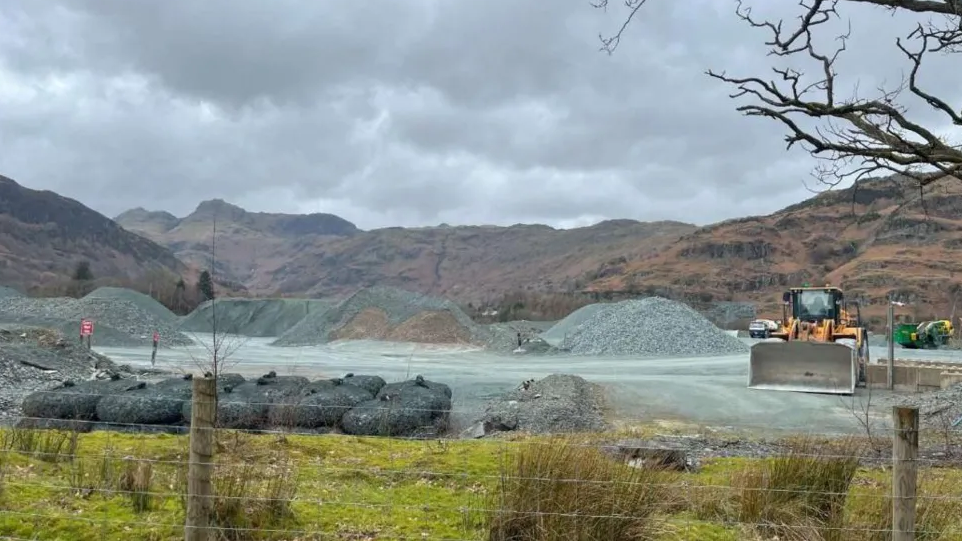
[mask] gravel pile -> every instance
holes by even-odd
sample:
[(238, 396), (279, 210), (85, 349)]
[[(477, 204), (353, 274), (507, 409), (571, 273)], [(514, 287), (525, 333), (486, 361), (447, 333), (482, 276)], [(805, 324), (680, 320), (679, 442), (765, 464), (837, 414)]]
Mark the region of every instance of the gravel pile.
[(571, 353), (582, 355), (622, 355), (656, 357), (733, 355), (747, 352), (750, 348), (741, 341), (719, 329), (703, 316), (686, 305), (659, 297), (650, 297), (642, 299), (629, 300), (607, 305), (586, 319), (568, 334), (566, 346)]
[(489, 402), (480, 421), (466, 431), (464, 436), (479, 437), (505, 431), (516, 431), (537, 434), (588, 432), (604, 431), (608, 428), (603, 411), (604, 403), (603, 392), (600, 386), (590, 383), (579, 376), (563, 374), (552, 374), (540, 380), (526, 382), (519, 388)]
[(553, 346), (560, 347), (564, 345), (568, 335), (574, 331), (577, 327), (599, 312), (610, 306), (610, 303), (595, 303), (580, 308), (573, 312), (540, 335), (543, 340)]
[[(924, 428), (933, 429), (937, 431), (962, 432), (962, 385), (956, 385), (949, 388), (936, 391), (909, 395), (893, 395), (890, 400), (892, 405), (901, 406), (918, 406), (920, 415), (920, 425)], [(875, 399), (884, 404), (886, 400)]]
[(8, 298), (12, 298), (23, 297), (24, 295), (16, 289), (5, 286), (0, 286), (0, 299)]
[(83, 298), (87, 300), (124, 301), (134, 304), (137, 308), (150, 315), (159, 321), (174, 324), (179, 321), (180, 317), (173, 313), (162, 304), (151, 297), (142, 293), (128, 289), (115, 287), (102, 287), (93, 291)]
[(161, 347), (190, 345), (194, 341), (178, 331), (173, 323), (154, 316), (149, 309), (144, 309), (138, 293), (130, 291), (132, 299), (86, 297), (82, 299), (64, 298), (10, 298), (0, 299), (0, 323), (14, 323), (22, 325), (56, 329), (68, 337), (79, 336), (80, 321), (85, 317), (94, 321), (93, 344), (97, 346), (118, 347), (151, 346), (153, 331), (161, 334)]
[(186, 332), (203, 333), (212, 333), (215, 313), (219, 332), (254, 337), (278, 337), (292, 328), (309, 315), (316, 315), (330, 309), (333, 303), (325, 300), (303, 299), (260, 299), (222, 298), (202, 304), (180, 322), (179, 329)]
[(297, 346), (316, 345), (339, 339), (400, 340), (414, 342), (462, 343), (466, 340), (473, 344), (493, 349), (510, 350), (517, 346), (517, 338), (506, 329), (478, 325), (452, 301), (393, 288), (379, 286), (361, 290), (327, 311), (311, 313), (272, 344), (279, 346)]
[(66, 339), (58, 332), (48, 329), (0, 327), (0, 418), (20, 416), (20, 405), (24, 397), (32, 392), (47, 389), (58, 385), (67, 380), (78, 382), (88, 380), (100, 370), (114, 370), (114, 364), (108, 358), (87, 350), (72, 340)]

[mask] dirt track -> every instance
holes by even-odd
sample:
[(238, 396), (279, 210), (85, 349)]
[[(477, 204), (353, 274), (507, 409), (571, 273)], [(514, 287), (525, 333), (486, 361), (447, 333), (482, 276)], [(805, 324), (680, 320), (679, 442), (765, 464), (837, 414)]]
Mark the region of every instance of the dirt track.
[[(348, 372), (376, 374), (395, 381), (421, 374), (430, 379), (450, 384), (454, 393), (456, 410), (467, 416), (488, 398), (531, 378), (540, 378), (553, 373), (572, 373), (608, 387), (614, 416), (628, 423), (645, 423), (657, 419), (676, 419), (714, 426), (820, 432), (826, 433), (860, 431), (860, 424), (853, 410), (860, 412), (869, 396), (863, 388), (855, 398), (798, 393), (751, 390), (746, 388), (748, 355), (709, 358), (635, 359), (552, 356), (501, 356), (475, 349), (356, 341), (346, 341), (318, 347), (279, 348), (269, 346), (270, 339), (239, 338), (226, 370), (253, 375), (275, 370), (280, 374), (340, 376)], [(195, 359), (206, 358), (206, 350), (201, 346), (163, 351), (158, 354), (157, 368), (197, 370)], [(149, 366), (150, 348), (95, 348), (120, 363)], [(925, 358), (962, 361), (960, 352), (912, 352), (901, 350), (896, 353), (903, 358)], [(890, 408), (879, 406), (872, 409), (878, 423), (887, 427)], [(877, 403), (891, 403), (885, 392), (875, 390), (871, 399)], [(875, 355), (884, 354), (883, 348), (874, 348)]]

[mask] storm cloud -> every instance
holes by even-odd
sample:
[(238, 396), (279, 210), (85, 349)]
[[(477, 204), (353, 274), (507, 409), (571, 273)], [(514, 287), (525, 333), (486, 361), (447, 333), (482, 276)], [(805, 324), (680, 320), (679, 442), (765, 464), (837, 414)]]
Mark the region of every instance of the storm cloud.
[[(541, 222), (557, 226), (582, 225), (606, 218), (674, 219), (698, 223), (772, 211), (810, 195), (812, 159), (802, 150), (785, 151), (782, 129), (773, 122), (740, 116), (728, 87), (704, 75), (706, 68), (769, 77), (772, 58), (766, 57), (765, 34), (738, 21), (730, 0), (649, 1), (612, 56), (600, 52), (598, 35), (615, 32), (627, 14), (617, 1), (607, 12), (593, 8), (587, 0), (489, 0), (485, 2), (422, 0), (349, 2), (255, 1), (6, 0), (0, 4), (0, 172), (28, 186), (56, 190), (111, 216), (136, 206), (187, 215), (200, 200), (218, 197), (255, 211), (334, 212), (366, 228), (398, 225)], [(852, 21), (852, 37), (840, 68), (847, 94), (898, 83), (906, 66), (893, 40), (911, 31), (915, 20), (854, 3), (841, 6), (842, 26)], [(933, 64), (926, 81), (962, 99), (962, 71)], [(791, 19), (799, 13), (797, 2), (755, 2), (756, 13)], [(909, 102), (916, 117), (937, 124), (940, 118), (922, 104)]]

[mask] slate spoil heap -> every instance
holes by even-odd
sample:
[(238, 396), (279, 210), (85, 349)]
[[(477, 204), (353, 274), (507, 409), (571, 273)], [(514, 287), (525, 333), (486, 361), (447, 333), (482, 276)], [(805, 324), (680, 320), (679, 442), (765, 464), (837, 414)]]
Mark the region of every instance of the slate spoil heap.
[(93, 342), (98, 346), (119, 347), (150, 346), (155, 331), (161, 334), (161, 347), (192, 345), (194, 340), (176, 330), (178, 317), (152, 298), (135, 291), (119, 288), (100, 288), (80, 299), (68, 298), (31, 298), (14, 296), (0, 297), (0, 322), (56, 329), (66, 336), (78, 336), (81, 319), (88, 318), (95, 322)]
[(553, 374), (539, 380), (526, 382), (516, 389), (488, 403), (481, 418), (462, 434), (466, 437), (480, 437), (500, 432), (516, 431), (535, 434), (543, 434), (604, 431), (608, 426), (604, 417), (604, 398), (602, 388), (575, 375)]
[(25, 296), (17, 290), (6, 286), (0, 286), (0, 299), (9, 298), (19, 298)]
[(105, 375), (118, 370), (112, 361), (79, 345), (78, 341), (67, 339), (60, 333), (50, 329), (15, 327), (0, 328), (0, 417), (17, 417), (20, 413), (20, 405), (24, 397), (32, 392), (59, 385), (66, 381), (85, 381), (100, 374)]
[(317, 345), (337, 340), (372, 340), (442, 344), (473, 345), (508, 351), (516, 347), (516, 338), (510, 331), (500, 328), (478, 325), (454, 303), (448, 300), (388, 287), (374, 287), (361, 290), (328, 310), (311, 313), (272, 344), (279, 346), (298, 346)]
[(219, 332), (253, 337), (278, 337), (292, 328), (309, 315), (317, 315), (329, 309), (333, 303), (325, 300), (311, 299), (259, 299), (237, 298), (219, 298), (214, 301), (207, 301), (199, 306), (179, 323), (179, 329), (184, 332), (201, 333), (213, 333), (215, 315)]

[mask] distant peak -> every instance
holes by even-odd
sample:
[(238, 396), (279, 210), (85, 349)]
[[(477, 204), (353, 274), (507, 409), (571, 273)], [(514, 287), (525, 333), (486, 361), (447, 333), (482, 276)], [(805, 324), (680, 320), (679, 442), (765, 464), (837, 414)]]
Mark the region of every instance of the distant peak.
[(114, 218), (115, 221), (134, 220), (156, 220), (169, 221), (178, 219), (174, 215), (166, 211), (151, 211), (141, 207), (136, 207), (123, 212)]
[(248, 213), (244, 209), (240, 207), (227, 202), (219, 198), (202, 201), (195, 210), (189, 217), (193, 218), (210, 219), (214, 219), (235, 220), (243, 218)]
[(237, 211), (235, 210), (245, 211), (241, 207), (231, 204), (219, 198), (202, 201), (196, 208), (195, 212), (220, 211), (224, 210)]
[(615, 219), (609, 219), (598, 222), (588, 227), (618, 227), (636, 225), (642, 223), (637, 220), (622, 218), (617, 218)]
[(152, 214), (152, 212), (142, 207), (138, 207), (129, 209), (119, 214), (116, 218), (124, 217), (143, 216), (148, 216)]

